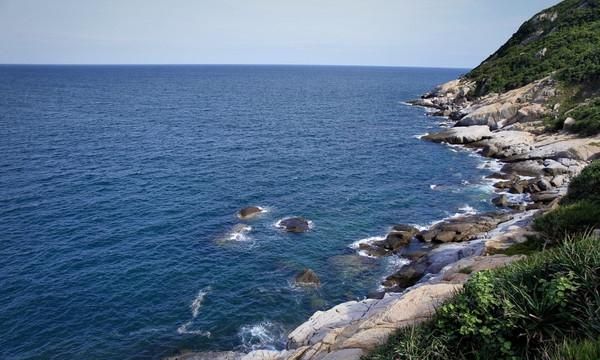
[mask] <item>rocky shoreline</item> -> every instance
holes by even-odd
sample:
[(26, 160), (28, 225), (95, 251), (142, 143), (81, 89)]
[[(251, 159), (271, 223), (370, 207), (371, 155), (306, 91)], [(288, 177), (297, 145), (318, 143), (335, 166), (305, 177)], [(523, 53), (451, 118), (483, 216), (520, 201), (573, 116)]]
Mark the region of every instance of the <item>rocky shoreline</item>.
[(287, 351), (256, 350), (250, 353), (225, 352), (188, 353), (168, 358), (172, 360), (202, 360), (206, 359), (229, 360), (356, 360), (384, 342), (396, 329), (426, 320), (436, 307), (457, 292), (473, 273), (506, 265), (524, 257), (498, 254), (514, 244), (524, 242), (531, 233), (529, 225), (536, 214), (555, 208), (566, 191), (570, 179), (578, 174), (591, 160), (600, 158), (600, 137), (580, 138), (565, 131), (557, 133), (545, 133), (543, 118), (557, 112), (561, 104), (551, 104), (559, 90), (556, 83), (550, 76), (502, 94), (492, 94), (476, 99), (470, 98), (476, 84), (461, 78), (439, 86), (435, 90), (410, 104), (432, 109), (432, 114), (453, 122), (452, 127), (423, 136), (424, 140), (442, 143), (462, 145), (476, 150), (483, 156), (500, 160), (503, 164), (501, 171), (490, 176), (498, 194), (491, 200), (499, 209), (495, 212), (461, 216), (447, 219), (421, 231), (409, 225), (395, 225), (384, 239), (359, 244), (359, 249), (370, 256), (401, 256), (412, 260), (382, 282), (384, 291), (370, 295), (370, 299), (342, 303), (326, 311), (318, 311), (288, 335)]

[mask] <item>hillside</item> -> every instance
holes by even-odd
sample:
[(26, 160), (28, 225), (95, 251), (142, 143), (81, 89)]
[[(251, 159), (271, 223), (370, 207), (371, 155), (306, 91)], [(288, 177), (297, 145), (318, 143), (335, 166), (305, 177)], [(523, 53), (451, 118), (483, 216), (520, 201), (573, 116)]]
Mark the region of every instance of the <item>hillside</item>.
[(467, 74), (466, 78), (476, 81), (475, 97), (492, 92), (503, 92), (516, 88), (554, 73), (556, 78), (570, 84), (588, 83), (597, 86), (600, 79), (600, 0), (566, 0), (555, 6), (538, 13), (531, 19), (523, 24), (507, 42), (476, 68)]

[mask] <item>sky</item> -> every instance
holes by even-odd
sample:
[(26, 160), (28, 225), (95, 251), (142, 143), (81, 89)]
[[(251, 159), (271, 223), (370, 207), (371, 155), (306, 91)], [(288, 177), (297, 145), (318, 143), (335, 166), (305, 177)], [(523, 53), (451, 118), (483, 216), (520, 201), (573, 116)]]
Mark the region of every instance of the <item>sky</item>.
[(553, 0), (163, 0), (0, 0), (0, 63), (7, 64), (306, 64), (451, 67), (471, 68), (475, 66), (505, 42), (523, 22), (536, 13), (560, 1)]

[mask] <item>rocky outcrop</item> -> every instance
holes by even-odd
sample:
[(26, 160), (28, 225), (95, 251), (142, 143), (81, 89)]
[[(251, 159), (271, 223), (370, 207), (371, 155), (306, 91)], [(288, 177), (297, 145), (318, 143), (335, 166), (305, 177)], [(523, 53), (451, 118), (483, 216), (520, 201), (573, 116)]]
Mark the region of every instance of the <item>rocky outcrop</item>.
[(421, 241), (442, 243), (453, 242), (460, 242), (473, 239), (482, 233), (488, 232), (503, 222), (510, 220), (512, 216), (510, 213), (498, 212), (500, 213), (490, 213), (471, 215), (453, 218), (443, 221), (426, 230), (420, 232), (415, 236)]
[(445, 130), (435, 133), (428, 134), (422, 137), (423, 139), (435, 142), (444, 142), (452, 144), (467, 144), (479, 141), (484, 139), (488, 139), (492, 137), (492, 134), (488, 126), (471, 126), (469, 127), (458, 127)]

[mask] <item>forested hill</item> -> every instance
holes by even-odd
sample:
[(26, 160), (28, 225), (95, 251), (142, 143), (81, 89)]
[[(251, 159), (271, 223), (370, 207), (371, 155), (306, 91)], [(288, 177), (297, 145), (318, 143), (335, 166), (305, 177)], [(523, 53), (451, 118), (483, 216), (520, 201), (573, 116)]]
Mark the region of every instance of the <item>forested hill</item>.
[(585, 84), (597, 87), (600, 77), (600, 0), (566, 0), (539, 13), (523, 24), (513, 36), (498, 50), (473, 70), (467, 74), (466, 78), (477, 81), (475, 96), (480, 96), (492, 92), (502, 92), (519, 87), (554, 73), (556, 78), (566, 84)]

